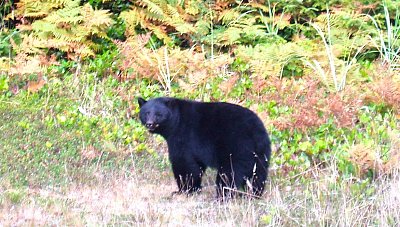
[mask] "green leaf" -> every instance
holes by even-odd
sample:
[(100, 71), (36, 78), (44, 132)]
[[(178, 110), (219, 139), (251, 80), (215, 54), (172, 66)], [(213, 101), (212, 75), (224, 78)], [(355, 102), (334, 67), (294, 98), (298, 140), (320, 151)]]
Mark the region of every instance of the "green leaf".
[(306, 151), (310, 149), (311, 149), (312, 145), (309, 141), (304, 141), (306, 142), (300, 142), (299, 145), (299, 149), (302, 151)]

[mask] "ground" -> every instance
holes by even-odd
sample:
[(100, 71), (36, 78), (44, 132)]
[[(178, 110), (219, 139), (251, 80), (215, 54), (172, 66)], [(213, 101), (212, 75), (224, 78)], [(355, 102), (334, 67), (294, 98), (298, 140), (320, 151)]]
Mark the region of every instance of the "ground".
[[(307, 186), (310, 190), (300, 191), (301, 187), (288, 187), (282, 188), (278, 185), (270, 184), (264, 200), (247, 200), (243, 199), (221, 202), (213, 199), (213, 187), (206, 187), (202, 194), (188, 197), (183, 195), (171, 197), (170, 192), (175, 186), (174, 182), (168, 178), (159, 179), (161, 183), (155, 181), (149, 182), (139, 176), (131, 176), (107, 177), (103, 175), (96, 185), (91, 186), (74, 184), (67, 187), (56, 188), (46, 187), (25, 189), (23, 198), (17, 204), (6, 200), (0, 210), (0, 221), (4, 226), (71, 225), (75, 226), (92, 225), (105, 225), (128, 226), (139, 224), (143, 225), (202, 226), (236, 226), (242, 224), (253, 226), (264, 224), (293, 226), (294, 225), (312, 225), (323, 226), (336, 224), (341, 225), (379, 225), (386, 226), (398, 223), (399, 213), (398, 207), (400, 184), (398, 179), (386, 185), (386, 190), (377, 193), (370, 201), (353, 198), (346, 192), (342, 195), (335, 193), (325, 188), (322, 182), (313, 182), (316, 184)], [(391, 222), (387, 218), (391, 215), (395, 215)]]

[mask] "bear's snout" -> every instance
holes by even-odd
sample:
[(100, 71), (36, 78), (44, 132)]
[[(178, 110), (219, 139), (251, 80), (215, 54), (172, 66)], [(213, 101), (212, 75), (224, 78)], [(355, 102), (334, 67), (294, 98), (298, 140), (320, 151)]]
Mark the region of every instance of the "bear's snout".
[(153, 122), (146, 122), (145, 126), (149, 131), (153, 131), (160, 125)]

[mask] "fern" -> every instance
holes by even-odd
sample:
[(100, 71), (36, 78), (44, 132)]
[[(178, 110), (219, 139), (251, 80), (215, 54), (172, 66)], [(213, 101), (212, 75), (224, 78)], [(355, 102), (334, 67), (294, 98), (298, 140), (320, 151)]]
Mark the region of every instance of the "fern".
[[(214, 34), (215, 36), (216, 42), (217, 40), (218, 45), (226, 46), (235, 44), (239, 43), (240, 37), (241, 39), (241, 34), (243, 30), (239, 28), (234, 27), (230, 27), (226, 29), (220, 29), (216, 30)], [(212, 35), (211, 38), (213, 38)]]
[(302, 52), (301, 50), (292, 49), (294, 48), (288, 44), (275, 44), (271, 45), (258, 45), (254, 47), (246, 46), (239, 46), (236, 52), (237, 57), (244, 60), (250, 64), (250, 70), (256, 75), (263, 77), (267, 77), (273, 75), (280, 76), (282, 70), (284, 65), (292, 56), (295, 56)]
[[(50, 0), (38, 2), (26, 0), (18, 4), (17, 13), (17, 17), (35, 17), (40, 14), (42, 19), (35, 19), (31, 25), (18, 26), (21, 30), (26, 32), (30, 38), (37, 41), (30, 46), (22, 45), (25, 47), (19, 51), (24, 52), (32, 52), (33, 50), (53, 48), (66, 52), (70, 56), (85, 58), (85, 57), (94, 56), (95, 52), (99, 49), (97, 44), (92, 41), (92, 37), (107, 38), (106, 30), (113, 22), (107, 10), (94, 10), (88, 3), (82, 6), (79, 0), (60, 0), (58, 1)], [(23, 11), (27, 13), (22, 14)]]
[(146, 35), (140, 35), (129, 37), (126, 42), (116, 42), (123, 60), (118, 62), (118, 66), (123, 73), (125, 78), (144, 77), (151, 78), (160, 82), (166, 90), (170, 89), (170, 85), (172, 81), (178, 82), (184, 89), (191, 90), (205, 83), (209, 77), (216, 75), (220, 75), (223, 68), (232, 63), (233, 59), (227, 55), (222, 55), (212, 60), (206, 58), (205, 53), (197, 53), (192, 50), (182, 50), (178, 48), (170, 48), (164, 47), (154, 50), (145, 47), (150, 37), (150, 32)]
[(200, 8), (202, 1), (198, 0), (197, 1), (193, 0), (191, 1), (185, 1), (185, 10), (188, 14), (193, 16), (197, 15), (201, 12), (201, 8)]
[(16, 8), (14, 12), (7, 17), (9, 17), (14, 19), (15, 17), (19, 18), (23, 17), (25, 18), (29, 18), (38, 19), (46, 17), (51, 12), (55, 10), (60, 9), (72, 4), (76, 4), (76, 2), (79, 6), (80, 1), (74, 0), (43, 0), (39, 1), (31, 0), (21, 0), (16, 3)]
[(165, 7), (167, 7), (168, 6), (167, 1), (156, 1), (144, 0), (141, 0), (137, 1), (137, 4), (147, 8), (147, 10), (155, 15), (158, 15), (159, 17), (160, 18), (164, 16)]
[(233, 21), (240, 17), (240, 12), (238, 10), (234, 9), (227, 9), (223, 11), (222, 11), (219, 16), (218, 20), (222, 22), (222, 25), (227, 25)]
[[(171, 42), (173, 40), (168, 35), (172, 29), (182, 34), (185, 33), (191, 33), (195, 32), (195, 26), (183, 18), (187, 18), (185, 10), (179, 2), (181, 1), (153, 0), (140, 0), (135, 2), (131, 10), (121, 13), (120, 18), (126, 22), (128, 28), (127, 33), (129, 35), (134, 35), (135, 27), (139, 25), (143, 28), (151, 31), (160, 39), (167, 43)], [(189, 10), (192, 15), (198, 11), (198, 8), (194, 7), (193, 1), (189, 1), (183, 6), (189, 6)]]
[[(271, 10), (263, 4), (251, 1), (247, 3), (231, 0), (204, 1), (196, 0), (179, 1), (165, 0), (138, 0), (133, 5), (131, 10), (126, 12), (121, 13), (120, 18), (126, 22), (127, 26), (126, 35), (135, 35), (135, 28), (139, 26), (144, 29), (151, 32), (166, 43), (171, 42), (171, 33), (176, 37), (178, 34), (190, 44), (205, 44), (208, 46), (232, 46), (240, 44), (249, 44), (255, 41), (266, 41), (270, 35), (262, 21), (262, 14), (259, 12)], [(285, 28), (290, 20), (285, 17), (279, 25), (279, 29)]]
[(258, 23), (261, 21), (261, 15), (254, 9), (250, 7), (247, 6), (243, 7), (238, 7), (234, 9), (227, 9), (221, 12), (218, 18), (220, 21), (221, 25), (217, 27), (213, 32), (213, 34), (209, 34), (206, 38), (202, 39), (202, 41), (211, 45), (213, 42), (211, 41), (216, 41), (215, 45), (223, 46), (227, 46), (231, 45), (240, 44), (244, 45), (254, 43), (255, 39), (256, 40), (263, 42), (268, 39), (270, 35), (267, 31), (264, 25)]

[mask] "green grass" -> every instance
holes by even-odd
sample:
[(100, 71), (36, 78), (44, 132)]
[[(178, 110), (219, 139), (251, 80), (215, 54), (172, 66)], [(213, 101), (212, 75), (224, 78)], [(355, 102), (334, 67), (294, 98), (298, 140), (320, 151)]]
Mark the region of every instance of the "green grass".
[(40, 112), (30, 109), (20, 109), (17, 104), (13, 104), (6, 106), (2, 106), (0, 110), (0, 123), (2, 126), (2, 134), (0, 137), (0, 149), (5, 151), (2, 159), (2, 165), (1, 173), (4, 178), (9, 180), (12, 185), (17, 184), (27, 185), (47, 183), (55, 184), (68, 183), (68, 175), (75, 175), (66, 171), (76, 169), (72, 167), (79, 165), (77, 150), (81, 142), (68, 131), (57, 129), (48, 129), (44, 123)]
[[(77, 102), (73, 96), (55, 92), (50, 95), (45, 91), (35, 94), (28, 94), (23, 92), (13, 97), (0, 99), (0, 128), (2, 132), (0, 136), (0, 149), (2, 153), (0, 160), (0, 174), (2, 181), (13, 187), (41, 187), (42, 185), (56, 187), (67, 185), (72, 182), (88, 184), (96, 183), (94, 173), (104, 171), (111, 172), (129, 168), (134, 160), (139, 163), (143, 163), (142, 157), (149, 154), (131, 154), (137, 150), (125, 145), (123, 139), (116, 137), (110, 138), (98, 133), (103, 129), (93, 122), (93, 117), (87, 117), (76, 113), (82, 99)], [(102, 118), (99, 124), (106, 125), (114, 125), (108, 119)], [(109, 134), (118, 134), (121, 130), (117, 127), (111, 127)], [(153, 154), (155, 162), (159, 162), (157, 169), (164, 166), (166, 162), (160, 162)]]
[[(125, 226), (140, 225), (152, 226), (163, 225), (236, 226), (240, 225), (265, 226), (395, 226), (400, 224), (400, 175), (396, 172), (389, 176), (374, 178), (361, 178), (342, 175), (342, 170), (338, 169), (338, 159), (331, 156), (319, 167), (312, 163), (304, 171), (285, 173), (282, 165), (272, 164), (265, 195), (259, 200), (240, 198), (223, 202), (215, 200), (214, 171), (208, 171), (204, 180), (204, 189), (202, 193), (194, 196), (170, 195), (177, 189), (168, 162), (165, 141), (144, 132), (143, 127), (139, 126), (134, 112), (132, 118), (128, 118), (125, 111), (129, 106), (113, 89), (113, 80), (95, 81), (80, 84), (68, 79), (54, 83), (49, 83), (41, 92), (30, 94), (24, 92), (11, 96), (3, 95), (0, 99), (0, 208), (0, 224), (7, 226), (66, 225), (70, 226), (99, 225)], [(365, 133), (362, 139), (376, 129), (371, 114), (360, 119), (366, 124), (366, 132), (350, 130), (354, 133)], [(128, 94), (134, 84), (126, 84), (123, 91)], [(377, 136), (373, 138), (379, 144), (386, 139)], [(335, 152), (351, 145), (342, 144)], [(396, 122), (386, 121), (389, 129)], [(81, 113), (78, 107), (85, 108), (86, 114)], [(280, 136), (274, 132), (277, 137), (289, 137), (285, 134)]]

